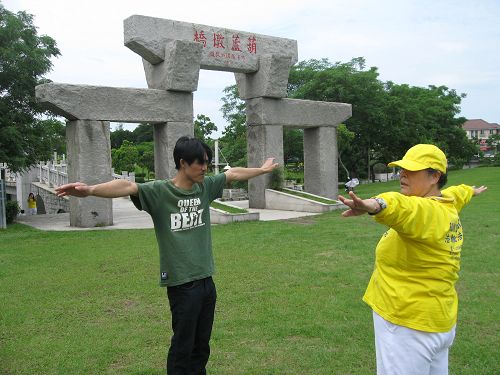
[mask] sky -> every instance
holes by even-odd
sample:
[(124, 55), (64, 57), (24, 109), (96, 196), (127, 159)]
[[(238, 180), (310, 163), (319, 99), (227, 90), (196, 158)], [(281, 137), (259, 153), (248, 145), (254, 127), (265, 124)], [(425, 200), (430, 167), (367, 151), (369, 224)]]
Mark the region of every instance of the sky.
[[(500, 123), (500, 5), (500, 0), (308, 0), (249, 0), (245, 1), (225, 0), (187, 0), (181, 1), (161, 0), (84, 0), (0, 0), (6, 9), (15, 12), (23, 10), (33, 15), (39, 34), (46, 34), (56, 40), (61, 56), (53, 60), (53, 70), (46, 76), (54, 82), (63, 83), (142, 88), (147, 87), (141, 58), (123, 44), (123, 20), (132, 15), (142, 15), (208, 25), (297, 40), (299, 60), (328, 58), (332, 62), (347, 62), (356, 57), (365, 57), (367, 67), (377, 66), (380, 80), (415, 86), (443, 85), (467, 95), (461, 106), (461, 116), (471, 119), (480, 118), (488, 122)], [(235, 82), (233, 73), (201, 70), (198, 89), (194, 94), (194, 116), (201, 114), (209, 116), (219, 129), (216, 135), (220, 135), (226, 124), (220, 111), (222, 90)], [(125, 125), (124, 128), (132, 129), (134, 125)]]

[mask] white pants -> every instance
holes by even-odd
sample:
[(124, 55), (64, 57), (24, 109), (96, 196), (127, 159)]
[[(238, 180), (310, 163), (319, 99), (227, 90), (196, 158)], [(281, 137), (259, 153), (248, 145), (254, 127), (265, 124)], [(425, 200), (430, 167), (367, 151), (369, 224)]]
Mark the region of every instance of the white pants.
[(377, 366), (377, 375), (448, 375), (448, 352), (453, 342), (455, 335), (455, 327), (448, 332), (442, 333), (437, 333), (420, 331), (397, 325), (387, 321), (373, 311)]

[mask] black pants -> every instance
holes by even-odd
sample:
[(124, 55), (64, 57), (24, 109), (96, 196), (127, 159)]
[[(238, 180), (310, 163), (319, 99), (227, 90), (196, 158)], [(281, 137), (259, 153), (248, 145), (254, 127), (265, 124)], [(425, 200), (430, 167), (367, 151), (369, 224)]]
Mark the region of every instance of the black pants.
[(205, 367), (210, 354), (209, 343), (213, 324), (216, 299), (216, 290), (213, 278), (209, 277), (177, 286), (167, 288), (167, 292), (172, 316), (172, 326), (173, 334), (167, 360), (167, 375), (206, 375)]

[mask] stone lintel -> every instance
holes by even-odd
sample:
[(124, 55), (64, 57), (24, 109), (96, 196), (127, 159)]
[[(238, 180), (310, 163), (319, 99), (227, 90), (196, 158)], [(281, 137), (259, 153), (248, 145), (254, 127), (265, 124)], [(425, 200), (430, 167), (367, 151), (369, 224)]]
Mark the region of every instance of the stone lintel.
[(259, 69), (259, 57), (264, 54), (286, 55), (291, 57), (291, 65), (295, 64), (298, 59), (297, 41), (290, 39), (268, 36), (249, 32), (191, 23), (138, 15), (133, 15), (124, 20), (124, 44), (152, 64), (157, 64), (165, 59), (165, 46), (168, 41), (177, 40), (195, 41), (203, 45), (201, 64), (201, 69), (246, 73), (254, 72)]
[(53, 112), (70, 120), (80, 119), (101, 121), (124, 122), (136, 123), (141, 122), (158, 123), (172, 121), (192, 122), (193, 113), (192, 93), (148, 89), (122, 88), (99, 86), (77, 85), (49, 83), (36, 86), (35, 91), (37, 100)]
[(247, 125), (279, 125), (306, 128), (324, 126), (336, 126), (352, 116), (352, 104), (329, 102), (322, 102), (306, 100), (292, 99), (254, 98), (246, 101), (247, 107)]

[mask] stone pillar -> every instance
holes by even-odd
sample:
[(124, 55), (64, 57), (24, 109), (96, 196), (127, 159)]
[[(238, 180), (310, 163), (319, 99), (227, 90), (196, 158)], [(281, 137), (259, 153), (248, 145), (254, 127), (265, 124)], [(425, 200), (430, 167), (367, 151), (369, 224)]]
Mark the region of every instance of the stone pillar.
[(175, 144), (180, 137), (183, 136), (194, 137), (194, 127), (193, 123), (183, 122), (170, 122), (164, 123), (154, 124), (154, 153), (155, 175), (155, 179), (162, 179), (173, 178), (176, 173), (175, 164), (173, 157), (173, 152)]
[[(248, 127), (247, 134), (247, 159), (248, 167), (260, 167), (267, 157), (274, 157), (276, 162), (283, 166), (283, 127), (278, 125), (256, 125)], [(253, 178), (249, 180), (249, 208), (265, 208), (265, 189), (268, 188), (270, 180), (270, 173)]]
[(304, 129), (304, 184), (305, 191), (314, 194), (333, 199), (337, 199), (338, 189), (338, 164), (336, 128), (332, 126), (324, 127), (308, 128)]
[[(110, 125), (107, 121), (75, 120), (67, 122), (66, 131), (68, 162), (68, 179), (72, 182), (79, 181), (91, 185), (111, 181)], [(112, 200), (108, 198), (87, 197), (83, 198), (70, 197), (70, 225), (77, 227), (86, 227), (105, 226), (113, 224), (112, 209)]]

